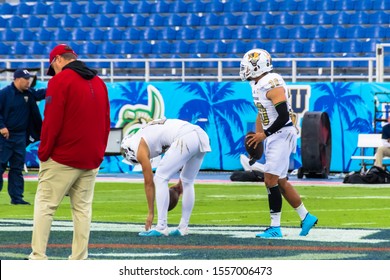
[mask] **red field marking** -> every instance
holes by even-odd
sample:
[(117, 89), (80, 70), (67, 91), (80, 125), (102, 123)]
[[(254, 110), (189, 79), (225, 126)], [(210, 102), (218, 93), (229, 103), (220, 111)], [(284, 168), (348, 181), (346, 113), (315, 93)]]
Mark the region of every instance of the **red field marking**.
[[(342, 251), (355, 252), (390, 252), (390, 248), (380, 247), (344, 247), (340, 246), (336, 247), (314, 246), (271, 246), (267, 245), (263, 246), (262, 245), (252, 246), (224, 245), (210, 246), (212, 245), (167, 245), (145, 244), (90, 244), (89, 249), (158, 249), (173, 250), (171, 249), (180, 250), (233, 250), (268, 250), (272, 251), (274, 250), (297, 251), (319, 251), (323, 252), (327, 251), (338, 252)], [(32, 244), (9, 244), (5, 245), (0, 245), (0, 249), (23, 249), (30, 248)], [(71, 244), (49, 244), (48, 248), (71, 248)]]

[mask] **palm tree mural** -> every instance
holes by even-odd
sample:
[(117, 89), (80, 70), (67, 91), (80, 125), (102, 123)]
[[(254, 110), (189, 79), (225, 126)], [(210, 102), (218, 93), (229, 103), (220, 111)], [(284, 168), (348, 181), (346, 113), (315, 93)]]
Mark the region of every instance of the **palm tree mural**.
[[(235, 99), (231, 98), (234, 94), (233, 83), (229, 82), (225, 83), (211, 82), (207, 83), (180, 83), (179, 88), (185, 88), (188, 92), (193, 94), (193, 98), (185, 103), (179, 111), (178, 118), (192, 122), (197, 124), (207, 131), (209, 125), (214, 124), (217, 137), (216, 138), (218, 148), (213, 150), (213, 152), (219, 152), (219, 157), (220, 169), (224, 171), (223, 160), (223, 147), (229, 147), (230, 151), (229, 154), (233, 154), (238, 157), (244, 150), (242, 137), (237, 141), (232, 138), (233, 134), (232, 128), (240, 132), (244, 135), (245, 133), (241, 117), (243, 113), (248, 114), (248, 112), (256, 112), (256, 108), (254, 107), (253, 103), (243, 98)], [(200, 119), (206, 119), (209, 121), (196, 123)], [(242, 149), (236, 149), (240, 142)], [(211, 139), (212, 144), (214, 139)]]
[[(345, 161), (345, 151), (344, 134), (345, 130), (361, 132), (367, 132), (367, 128), (371, 129), (371, 124), (368, 119), (357, 117), (363, 115), (365, 113), (369, 114), (369, 112), (361, 112), (361, 110), (364, 106), (364, 100), (358, 95), (350, 94), (352, 83), (338, 82), (332, 83), (319, 83), (312, 86), (326, 93), (317, 99), (314, 104), (314, 111), (323, 111), (327, 112), (331, 121), (334, 120), (334, 115), (337, 111), (339, 118), (340, 136), (341, 134), (342, 167), (343, 171), (347, 171), (350, 164), (349, 162), (347, 167)], [(356, 108), (360, 108), (358, 113)]]

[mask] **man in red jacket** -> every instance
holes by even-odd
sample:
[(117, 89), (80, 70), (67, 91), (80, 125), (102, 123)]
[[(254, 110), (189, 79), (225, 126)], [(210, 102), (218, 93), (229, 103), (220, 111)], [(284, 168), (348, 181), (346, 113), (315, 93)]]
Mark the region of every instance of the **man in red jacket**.
[(54, 214), (65, 195), (69, 195), (71, 204), (74, 229), (71, 259), (86, 259), (88, 255), (88, 248), (95, 179), (104, 156), (110, 129), (109, 106), (108, 92), (105, 83), (97, 76), (97, 72), (89, 68), (82, 62), (77, 59), (77, 55), (68, 45), (62, 44), (57, 46), (50, 52), (50, 66), (47, 74), (54, 76), (48, 83), (45, 108), (38, 156), (40, 160), (39, 181), (34, 206), (34, 222), (32, 238), (32, 252), (28, 259), (47, 259), (46, 250)]

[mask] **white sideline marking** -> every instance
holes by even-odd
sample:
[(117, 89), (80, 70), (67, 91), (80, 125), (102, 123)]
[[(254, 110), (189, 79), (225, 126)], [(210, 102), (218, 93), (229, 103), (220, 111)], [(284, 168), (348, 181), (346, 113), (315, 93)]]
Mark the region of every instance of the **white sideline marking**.
[[(375, 244), (389, 241), (385, 239), (368, 239), (369, 236), (380, 232), (382, 230), (370, 229), (341, 229), (319, 228), (313, 228), (308, 236), (299, 236), (300, 228), (283, 227), (282, 230), (284, 240), (298, 240), (322, 242), (341, 242), (350, 243), (371, 244)], [(243, 227), (233, 226), (206, 226), (202, 227), (194, 226), (190, 226), (190, 234), (209, 235), (220, 235), (236, 238), (255, 238), (255, 234), (265, 229), (265, 227), (241, 226)], [(96, 222), (91, 224), (91, 231), (112, 232), (122, 232), (137, 233), (143, 231), (143, 225), (138, 224), (98, 223)], [(8, 220), (0, 219), (0, 231), (6, 232), (9, 231), (32, 231), (33, 220)], [(73, 224), (69, 221), (53, 221), (52, 227), (52, 231), (73, 231)]]

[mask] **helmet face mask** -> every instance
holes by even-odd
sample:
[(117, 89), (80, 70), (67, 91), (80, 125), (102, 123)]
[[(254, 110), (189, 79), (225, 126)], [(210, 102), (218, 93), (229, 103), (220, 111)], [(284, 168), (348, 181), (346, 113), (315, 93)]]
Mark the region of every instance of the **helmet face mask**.
[(246, 53), (241, 61), (240, 68), (240, 76), (242, 81), (248, 80), (252, 80), (259, 77), (264, 73), (272, 71), (273, 67), (272, 65), (272, 61), (271, 57), (268, 52), (262, 49), (252, 49)]
[(128, 135), (122, 140), (121, 147), (121, 153), (124, 158), (129, 162), (134, 165), (139, 163), (137, 157), (137, 153), (141, 138), (132, 134), (134, 135)]

